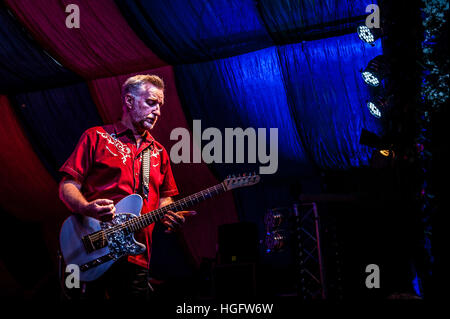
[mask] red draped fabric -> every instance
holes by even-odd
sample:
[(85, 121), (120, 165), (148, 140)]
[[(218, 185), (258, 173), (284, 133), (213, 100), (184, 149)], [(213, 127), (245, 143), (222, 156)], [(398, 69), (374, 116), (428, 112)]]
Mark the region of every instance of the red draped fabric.
[[(37, 226), (42, 228), (43, 238), (56, 271), (57, 263), (57, 252), (59, 248), (59, 230), (64, 219), (69, 216), (69, 212), (59, 199), (57, 182), (51, 177), (34, 152), (6, 96), (0, 95), (0, 117), (2, 121), (0, 128), (0, 170), (0, 180), (3, 181), (1, 190), (0, 203), (2, 210), (11, 214), (24, 221), (36, 221)], [(30, 262), (27, 260), (22, 260), (18, 262)]]
[[(162, 66), (167, 64), (160, 59), (137, 37), (121, 15), (113, 0), (97, 0), (93, 1), (85, 0), (6, 0), (7, 4), (21, 22), (41, 45), (66, 67), (76, 72), (85, 78), (95, 78), (133, 72)], [(66, 28), (66, 19), (70, 13), (66, 13), (66, 7), (70, 4), (75, 4), (79, 6), (80, 18), (80, 28)]]
[[(232, 195), (231, 193), (227, 193), (214, 200), (200, 204), (196, 210), (200, 214), (189, 219), (185, 225), (183, 233), (187, 245), (196, 262), (200, 262), (201, 257), (213, 258), (216, 253), (217, 231), (218, 225), (237, 222), (237, 215)], [(161, 110), (161, 117), (152, 133), (155, 138), (164, 145), (168, 152), (177, 141), (170, 141), (170, 133), (174, 128), (181, 127), (190, 130), (184, 115), (176, 89), (173, 69), (170, 65), (161, 68), (140, 72), (138, 74), (155, 74), (163, 78), (166, 86), (165, 93), (165, 103)], [(130, 76), (135, 74), (126, 75), (93, 80), (89, 82), (91, 93), (97, 105), (99, 112), (107, 124), (119, 119), (122, 113), (120, 90), (122, 83)], [(205, 164), (181, 164), (172, 164), (174, 174), (181, 196), (186, 196), (210, 186), (220, 183)]]
[(0, 200), (0, 205), (4, 210), (13, 214), (23, 220), (35, 221), (50, 220), (55, 219), (60, 221), (60, 216), (65, 216), (67, 211), (58, 197), (57, 182), (51, 177), (34, 152), (16, 117), (6, 96), (0, 96), (0, 117), (2, 120), (0, 127), (0, 146), (2, 151), (0, 153), (0, 180), (5, 181), (2, 185)]

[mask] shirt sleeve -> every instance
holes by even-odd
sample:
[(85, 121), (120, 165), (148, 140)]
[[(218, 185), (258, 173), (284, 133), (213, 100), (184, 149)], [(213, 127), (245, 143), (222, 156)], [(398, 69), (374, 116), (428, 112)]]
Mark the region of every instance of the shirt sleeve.
[(89, 130), (86, 130), (81, 137), (74, 151), (62, 166), (59, 171), (65, 173), (69, 175), (82, 184), (87, 176), (89, 170), (92, 165), (94, 149), (95, 142), (93, 140)]
[(162, 163), (161, 167), (163, 176), (163, 181), (160, 187), (160, 198), (174, 196), (179, 194), (173, 175), (171, 167), (169, 155), (168, 155), (166, 150), (164, 149), (163, 148), (162, 157)]

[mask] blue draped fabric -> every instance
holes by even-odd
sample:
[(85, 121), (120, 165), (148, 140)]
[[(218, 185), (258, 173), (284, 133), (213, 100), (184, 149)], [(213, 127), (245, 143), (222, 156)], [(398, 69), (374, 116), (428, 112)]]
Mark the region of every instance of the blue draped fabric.
[(221, 128), (230, 127), (279, 128), (279, 151), (280, 159), (291, 163), (289, 170), (301, 171), (298, 166), (304, 166), (303, 175), (311, 170), (310, 161), (321, 169), (345, 169), (367, 165), (371, 154), (368, 147), (358, 144), (362, 127), (381, 135), (382, 123), (370, 115), (365, 105), (369, 96), (368, 88), (362, 81), (359, 70), (365, 67), (370, 59), (383, 52), (380, 43), (373, 47), (366, 45), (355, 34), (304, 43), (269, 48), (240, 56), (203, 63), (175, 67), (178, 89), (193, 119), (201, 119), (203, 128), (211, 126)]
[(349, 22), (361, 20), (366, 15), (365, 10), (366, 6), (377, 2), (372, 0), (304, 0), (300, 1), (296, 0), (259, 0), (260, 12), (273, 39), (278, 43), (284, 43), (300, 39), (311, 34), (324, 33), (333, 30), (341, 30), (347, 27)]
[(146, 1), (140, 0), (116, 0), (117, 5), (129, 24), (148, 46), (157, 53), (164, 61), (169, 61), (173, 64), (197, 62), (230, 56), (265, 48), (273, 44), (258, 13), (255, 1), (251, 0), (235, 0), (221, 1), (199, 0)]
[(382, 132), (382, 122), (371, 115), (365, 105), (370, 96), (369, 88), (362, 79), (359, 71), (364, 68), (371, 59), (382, 53), (381, 43), (377, 42), (373, 48), (361, 41), (356, 34), (283, 46), (279, 48), (280, 58), (289, 99), (295, 115), (295, 120), (302, 138), (309, 153), (314, 160), (318, 167), (325, 169), (345, 169), (367, 165), (371, 155), (371, 151), (368, 147), (358, 144), (362, 127), (381, 136)]
[(14, 91), (21, 91), (52, 86), (76, 81), (80, 78), (72, 72), (61, 66), (31, 39), (26, 34), (22, 27), (8, 12), (5, 8), (0, 6), (0, 93), (4, 93)]
[[(203, 129), (210, 127), (219, 128), (224, 136), (226, 128), (254, 128), (256, 132), (258, 128), (266, 128), (266, 141), (269, 142), (269, 128), (278, 128), (278, 149), (280, 162), (279, 169), (290, 174), (293, 170), (304, 174), (311, 173), (311, 167), (298, 133), (289, 107), (276, 47), (272, 47), (254, 52), (229, 58), (195, 64), (176, 66), (175, 71), (177, 82), (177, 87), (184, 106), (188, 111), (193, 119), (201, 120)], [(291, 165), (282, 165), (289, 162)]]
[(103, 124), (92, 100), (88, 87), (85, 83), (81, 83), (64, 87), (39, 91), (23, 93), (17, 95), (13, 97), (14, 105), (20, 116), (31, 141), (36, 151), (53, 176), (59, 176), (57, 172), (61, 166), (73, 151), (84, 130), (90, 127)]
[(344, 29), (355, 28), (354, 22), (364, 20), (366, 6), (377, 1), (367, 0), (257, 0), (182, 0), (160, 1), (128, 0), (116, 0), (115, 2), (131, 27), (147, 45), (165, 60), (173, 64), (192, 63), (233, 56), (265, 48), (273, 45), (274, 41), (278, 44), (297, 42), (312, 34), (320, 38), (320, 35), (331, 31), (336, 32)]

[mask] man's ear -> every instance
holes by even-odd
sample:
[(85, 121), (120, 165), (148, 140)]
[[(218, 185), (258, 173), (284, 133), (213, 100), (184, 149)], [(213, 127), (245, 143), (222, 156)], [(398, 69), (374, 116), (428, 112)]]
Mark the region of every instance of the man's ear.
[(130, 110), (133, 108), (134, 100), (134, 96), (132, 94), (128, 93), (127, 93), (124, 98), (124, 101), (127, 109)]

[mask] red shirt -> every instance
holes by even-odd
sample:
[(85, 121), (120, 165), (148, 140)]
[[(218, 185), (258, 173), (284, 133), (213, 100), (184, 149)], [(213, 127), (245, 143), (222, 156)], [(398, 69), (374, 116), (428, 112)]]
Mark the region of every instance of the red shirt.
[[(141, 214), (147, 213), (158, 208), (160, 198), (177, 195), (178, 191), (172, 173), (169, 156), (163, 146), (155, 140), (147, 131), (144, 135), (140, 146), (137, 150), (135, 138), (132, 131), (124, 126), (120, 121), (115, 124), (90, 128), (83, 133), (74, 151), (61, 168), (60, 171), (68, 174), (82, 184), (81, 191), (88, 201), (103, 198), (113, 200), (115, 204), (128, 195), (141, 192), (141, 166), (142, 160), (140, 154), (148, 147), (153, 147), (150, 158), (150, 174), (148, 199), (144, 199)], [(147, 245), (147, 254), (127, 257), (129, 261), (148, 268), (151, 252), (152, 234), (154, 223), (135, 234), (136, 240)]]

